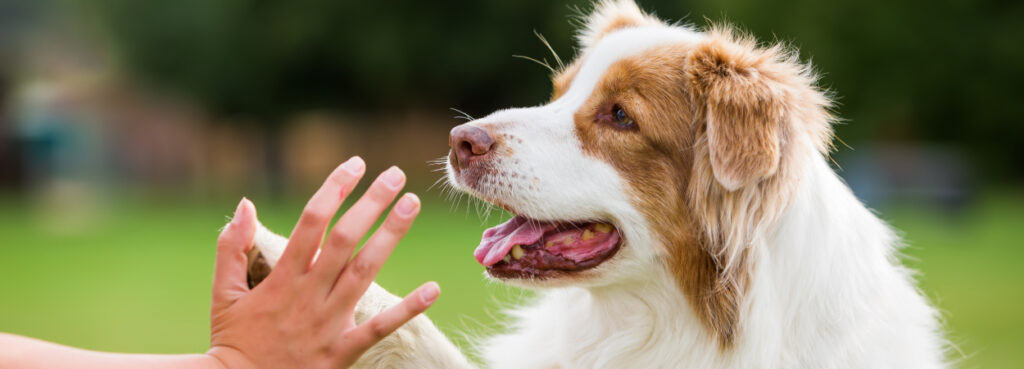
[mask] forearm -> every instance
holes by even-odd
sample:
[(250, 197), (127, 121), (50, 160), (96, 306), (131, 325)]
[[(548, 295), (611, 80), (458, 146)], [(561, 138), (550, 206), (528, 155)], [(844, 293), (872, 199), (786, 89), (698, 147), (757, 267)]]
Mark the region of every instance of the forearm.
[(113, 369), (128, 368), (173, 369), (224, 369), (221, 363), (213, 356), (202, 354), (163, 355), (107, 353), (74, 348), (25, 337), (0, 333), (0, 369), (62, 369), (67, 368), (90, 369), (94, 368)]

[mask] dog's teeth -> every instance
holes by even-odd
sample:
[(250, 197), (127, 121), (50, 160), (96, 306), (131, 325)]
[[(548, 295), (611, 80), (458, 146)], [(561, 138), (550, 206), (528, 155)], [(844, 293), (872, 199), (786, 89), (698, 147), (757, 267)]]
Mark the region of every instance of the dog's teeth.
[(552, 248), (555, 244), (555, 242), (551, 241), (547, 241), (544, 247), (550, 249), (548, 248)]
[(591, 239), (596, 235), (588, 229), (586, 231), (585, 229), (581, 237), (581, 240), (586, 241)]
[(517, 260), (522, 258), (524, 254), (524, 251), (520, 245), (516, 245), (512, 248), (511, 252), (512, 258)]
[(598, 232), (602, 233), (606, 233), (610, 232), (612, 228), (610, 225), (602, 223), (601, 223), (594, 225), (594, 229)]
[(507, 263), (510, 262), (511, 262), (511, 256), (506, 254), (503, 258), (502, 261)]

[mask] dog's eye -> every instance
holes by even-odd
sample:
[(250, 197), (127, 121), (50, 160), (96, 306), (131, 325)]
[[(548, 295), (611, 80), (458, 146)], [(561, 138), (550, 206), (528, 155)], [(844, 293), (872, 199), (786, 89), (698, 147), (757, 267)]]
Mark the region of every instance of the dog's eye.
[(617, 128), (624, 129), (632, 129), (636, 128), (636, 124), (634, 120), (618, 105), (614, 105), (612, 109), (612, 116), (615, 124)]

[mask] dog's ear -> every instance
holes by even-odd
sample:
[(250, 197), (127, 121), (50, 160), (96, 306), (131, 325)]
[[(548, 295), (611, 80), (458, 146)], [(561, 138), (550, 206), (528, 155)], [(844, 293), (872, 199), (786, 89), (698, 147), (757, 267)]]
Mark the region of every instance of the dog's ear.
[(583, 26), (579, 31), (577, 37), (580, 49), (586, 49), (592, 46), (605, 35), (613, 31), (624, 28), (648, 25), (664, 24), (659, 19), (644, 12), (638, 7), (634, 0), (603, 0), (596, 3), (589, 15), (583, 16)]
[(687, 59), (686, 66), (696, 105), (702, 107), (709, 159), (714, 176), (723, 187), (731, 191), (759, 182), (775, 173), (779, 165), (787, 115), (787, 72), (791, 69), (781, 47), (758, 48), (753, 40), (734, 37), (731, 31), (712, 30), (693, 50)]

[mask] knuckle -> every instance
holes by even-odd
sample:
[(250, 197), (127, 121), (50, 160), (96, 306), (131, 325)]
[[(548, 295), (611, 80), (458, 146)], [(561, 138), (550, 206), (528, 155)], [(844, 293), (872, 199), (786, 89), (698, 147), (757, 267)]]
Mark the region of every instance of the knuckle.
[(343, 247), (354, 244), (358, 241), (355, 237), (351, 235), (337, 227), (329, 234), (330, 240), (329, 238), (330, 244), (335, 246), (333, 247)]
[(390, 202), (391, 198), (398, 192), (393, 190), (389, 189), (383, 183), (379, 183), (376, 185), (371, 187), (371, 188), (368, 192), (368, 196), (371, 201), (375, 204), (379, 206), (385, 206)]
[(344, 187), (348, 186), (352, 182), (358, 179), (358, 177), (346, 171), (340, 171), (337, 175), (332, 177), (331, 180), (332, 183), (337, 186)]
[(390, 330), (387, 324), (383, 320), (375, 319), (368, 322), (368, 329), (370, 334), (375, 340), (379, 340), (384, 338), (390, 334)]
[(410, 320), (421, 312), (421, 303), (412, 301), (407, 299), (401, 303), (402, 307), (400, 308), (403, 316), (403, 320)]
[[(338, 345), (330, 344), (325, 344), (319, 348), (319, 355), (325, 360), (330, 360), (342, 355), (341, 349)], [(330, 336), (326, 336), (321, 338), (321, 342), (330, 342)]]
[(401, 218), (396, 216), (392, 216), (385, 221), (383, 225), (384, 229), (391, 233), (396, 234), (401, 234), (405, 232), (409, 227), (410, 221)]
[(308, 206), (303, 211), (302, 215), (302, 219), (304, 223), (313, 224), (317, 224), (327, 222), (329, 219), (329, 214), (325, 211), (316, 207)]
[(217, 239), (217, 249), (229, 249), (233, 247), (237, 243), (236, 238), (229, 230), (226, 230), (220, 234)]
[(350, 264), (351, 271), (356, 277), (363, 278), (372, 278), (375, 268), (374, 264), (368, 261), (357, 258)]

